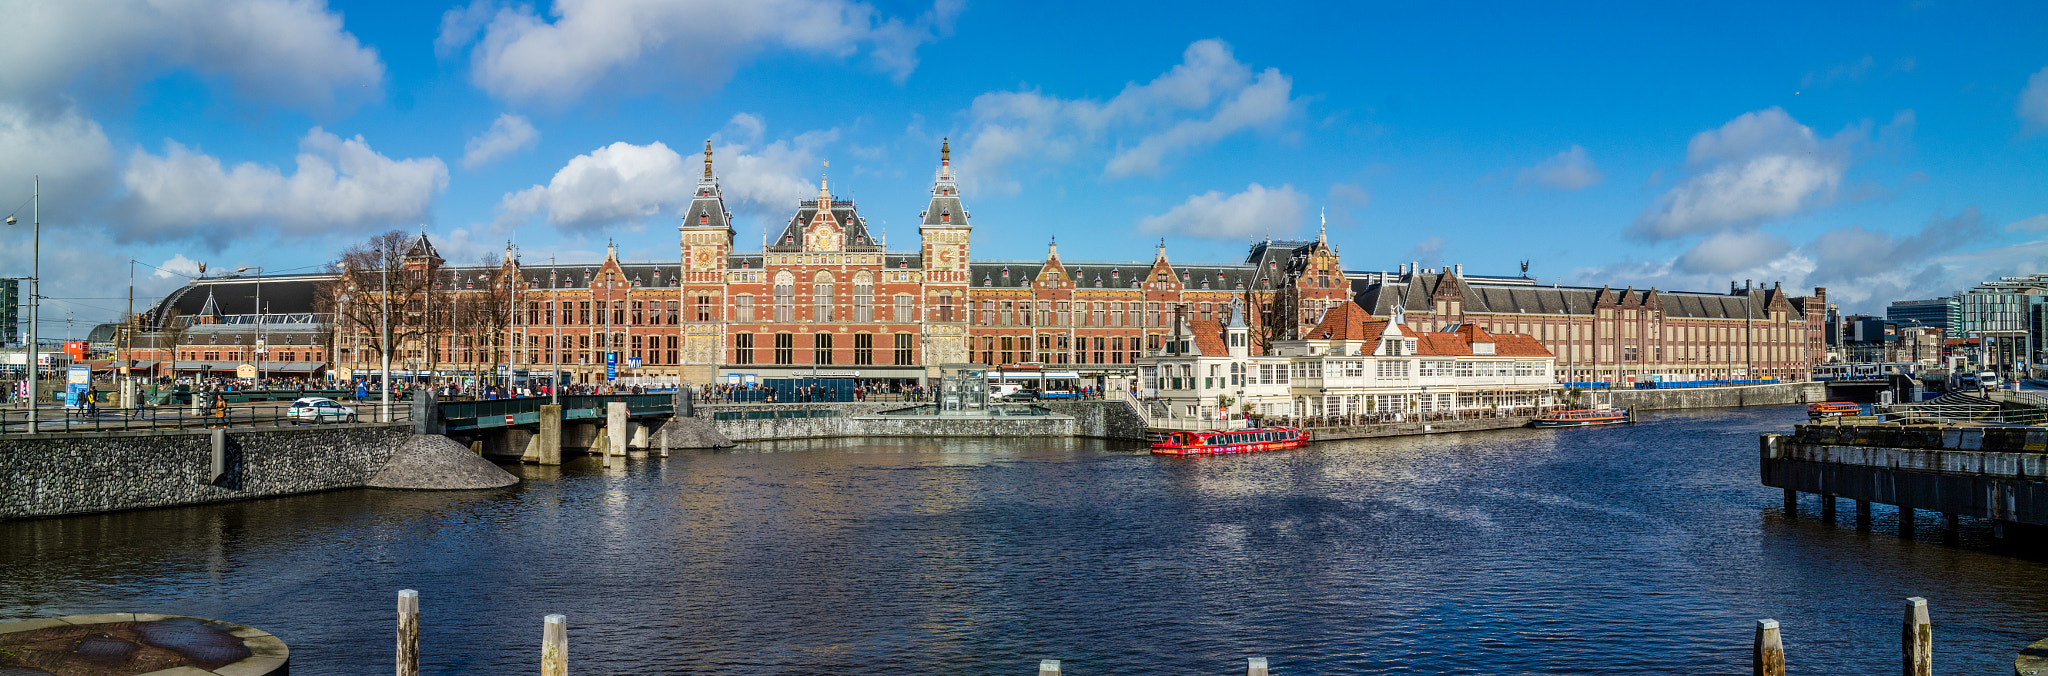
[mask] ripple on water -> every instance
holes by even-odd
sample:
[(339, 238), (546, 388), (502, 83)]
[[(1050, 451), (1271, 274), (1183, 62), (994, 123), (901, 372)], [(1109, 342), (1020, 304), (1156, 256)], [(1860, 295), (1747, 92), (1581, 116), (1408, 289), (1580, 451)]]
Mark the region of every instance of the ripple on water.
[(1945, 672), (2009, 671), (2011, 654), (2048, 632), (2041, 563), (2000, 553), (1974, 530), (1959, 547), (1942, 546), (1932, 521), (1915, 542), (1897, 538), (1895, 513), (1880, 507), (1874, 533), (1777, 514), (1778, 492), (1756, 485), (1755, 434), (1785, 428), (1802, 414), (1790, 407), (1655, 415), (1627, 428), (1501, 432), (1322, 443), (1300, 451), (1211, 458), (1158, 458), (1121, 443), (1034, 440), (813, 440), (640, 460), (606, 470), (582, 460), (561, 468), (515, 467), (528, 481), (509, 489), (460, 493), (353, 491), (203, 507), (0, 524), (0, 619), (123, 610), (219, 617), (271, 630), (293, 646), (295, 666), (316, 673), (353, 673), (388, 657), (393, 592), (421, 589), (426, 673), (511, 673), (529, 668), (542, 614), (568, 614), (574, 663), (589, 674), (715, 670), (726, 673), (1015, 673), (1043, 657), (1064, 659), (1073, 673), (1222, 673), (1259, 654), (1284, 673), (1740, 673), (1755, 618), (1781, 619), (1796, 673), (1868, 674), (1892, 669), (1899, 597), (1933, 598)]

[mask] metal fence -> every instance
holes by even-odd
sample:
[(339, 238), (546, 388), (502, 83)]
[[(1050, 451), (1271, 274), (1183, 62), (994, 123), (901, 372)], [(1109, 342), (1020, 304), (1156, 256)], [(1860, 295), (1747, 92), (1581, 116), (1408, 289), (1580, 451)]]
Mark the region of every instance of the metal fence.
[[(378, 403), (370, 402), (354, 407), (355, 414), (346, 416), (292, 417), (288, 405), (245, 407), (229, 407), (223, 413), (211, 408), (168, 407), (100, 408), (95, 410), (73, 407), (45, 407), (38, 410), (38, 421), (32, 428), (26, 408), (0, 409), (0, 432), (13, 434), (175, 429), (293, 427), (307, 425), (378, 422)], [(411, 421), (413, 416), (412, 407), (394, 402), (390, 410), (390, 421)]]

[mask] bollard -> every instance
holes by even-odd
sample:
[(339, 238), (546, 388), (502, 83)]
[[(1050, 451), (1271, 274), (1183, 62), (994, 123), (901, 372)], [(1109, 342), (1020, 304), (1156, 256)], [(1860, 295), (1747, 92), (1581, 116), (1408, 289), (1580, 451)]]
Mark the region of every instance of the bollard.
[(419, 655), (418, 651), (419, 621), (418, 591), (410, 589), (398, 591), (398, 612), (396, 636), (396, 676), (419, 676)]
[(566, 664), (567, 641), (565, 616), (558, 614), (551, 614), (544, 617), (544, 631), (542, 653), (542, 676), (567, 676)]
[(1919, 597), (1906, 598), (1907, 605), (1904, 617), (1901, 648), (1904, 676), (1932, 676), (1932, 632), (1926, 599)]
[(1755, 629), (1753, 647), (1753, 676), (1785, 676), (1785, 658), (1779, 624), (1775, 619), (1762, 619), (1757, 621)]
[(1061, 672), (1059, 660), (1046, 659), (1042, 659), (1039, 666), (1039, 676), (1060, 676)]
[(1261, 657), (1248, 658), (1247, 671), (1247, 676), (1269, 676), (1267, 658)]

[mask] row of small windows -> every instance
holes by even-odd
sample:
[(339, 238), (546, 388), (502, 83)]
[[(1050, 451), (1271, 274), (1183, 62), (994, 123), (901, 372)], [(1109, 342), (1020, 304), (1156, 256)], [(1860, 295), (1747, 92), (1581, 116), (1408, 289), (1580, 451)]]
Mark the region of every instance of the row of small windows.
[[(841, 361), (841, 350), (845, 347), (833, 333), (809, 334), (809, 364), (828, 365), (847, 363), (854, 365), (873, 365), (877, 363), (875, 359), (875, 334), (865, 333), (851, 334), (851, 362)], [(781, 365), (797, 364), (797, 334), (777, 333), (772, 335), (771, 363)], [(907, 333), (888, 334), (892, 343), (887, 348), (892, 365), (915, 365), (914, 335)], [(738, 333), (733, 335), (733, 364), (759, 364), (754, 333)]]

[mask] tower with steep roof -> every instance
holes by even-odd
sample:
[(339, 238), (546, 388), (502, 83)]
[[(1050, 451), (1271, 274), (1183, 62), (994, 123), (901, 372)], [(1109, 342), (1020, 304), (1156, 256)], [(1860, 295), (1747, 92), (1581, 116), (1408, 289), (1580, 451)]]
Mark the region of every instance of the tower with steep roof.
[(928, 347), (924, 362), (934, 374), (938, 364), (971, 361), (967, 344), (968, 297), (970, 280), (969, 245), (971, 230), (969, 213), (960, 199), (958, 186), (951, 168), (949, 140), (942, 140), (941, 157), (926, 209), (920, 215), (919, 233), (924, 305), (928, 309), (923, 330)]

